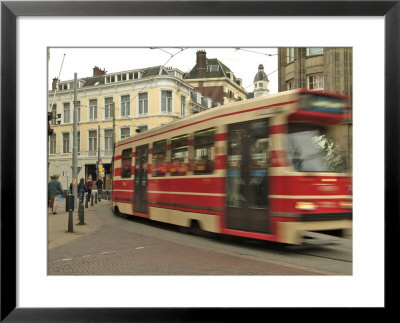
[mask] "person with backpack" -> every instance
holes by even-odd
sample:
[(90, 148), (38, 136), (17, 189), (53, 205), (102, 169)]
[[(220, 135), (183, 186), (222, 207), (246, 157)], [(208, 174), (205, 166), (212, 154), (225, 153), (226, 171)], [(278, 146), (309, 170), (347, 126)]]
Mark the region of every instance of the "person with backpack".
[(51, 175), (51, 180), (48, 184), (48, 185), (49, 207), (52, 209), (52, 213), (55, 214), (57, 213), (57, 209), (58, 195), (62, 195), (63, 191), (62, 186), (58, 179), (60, 175), (53, 175), (52, 177)]

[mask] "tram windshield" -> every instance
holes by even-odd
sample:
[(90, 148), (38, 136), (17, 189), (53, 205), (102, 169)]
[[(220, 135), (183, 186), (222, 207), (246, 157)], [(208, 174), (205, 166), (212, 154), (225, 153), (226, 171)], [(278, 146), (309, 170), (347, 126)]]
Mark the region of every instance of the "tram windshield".
[(325, 128), (320, 126), (304, 123), (289, 123), (287, 139), (288, 153), (294, 167), (297, 171), (304, 172), (347, 172), (347, 164), (340, 147), (331, 136), (329, 136)]

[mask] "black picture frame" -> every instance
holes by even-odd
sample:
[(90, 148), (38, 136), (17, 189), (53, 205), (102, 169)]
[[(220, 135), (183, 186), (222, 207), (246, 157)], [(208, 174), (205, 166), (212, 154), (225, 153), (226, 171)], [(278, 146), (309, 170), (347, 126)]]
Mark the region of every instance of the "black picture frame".
[[(400, 1), (371, 1), (263, 1), (80, 1), (2, 1), (1, 6), (1, 245), (1, 321), (10, 322), (126, 322), (130, 321), (139, 322), (149, 321), (156, 322), (207, 322), (237, 321), (243, 312), (250, 311), (249, 315), (255, 319), (263, 309), (197, 308), (84, 308), (79, 309), (65, 308), (17, 308), (16, 273), (16, 214), (17, 174), (16, 167), (12, 167), (16, 162), (16, 139), (17, 130), (16, 115), (17, 111), (16, 92), (17, 85), (16, 72), (17, 55), (16, 40), (17, 33), (16, 20), (18, 16), (384, 16), (385, 24), (385, 179), (385, 310), (394, 309), (393, 295), (388, 291), (399, 284), (393, 260), (398, 257), (397, 244), (400, 226), (399, 215), (399, 134), (400, 84), (399, 80), (400, 40)], [(368, 175), (373, 176), (373, 164), (371, 171)], [(333, 312), (331, 318), (336, 316)]]

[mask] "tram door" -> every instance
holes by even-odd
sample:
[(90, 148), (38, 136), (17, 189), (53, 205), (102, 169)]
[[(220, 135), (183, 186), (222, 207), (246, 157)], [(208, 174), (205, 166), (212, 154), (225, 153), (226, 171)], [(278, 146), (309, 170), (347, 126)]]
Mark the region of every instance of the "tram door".
[(147, 176), (148, 162), (148, 145), (144, 145), (136, 148), (135, 161), (134, 186), (134, 212), (137, 212), (146, 214), (148, 213), (147, 202), (147, 192), (148, 180)]
[(269, 223), (268, 192), (268, 151), (269, 147), (268, 128), (268, 121), (266, 119), (228, 125), (228, 145), (227, 168), (227, 228), (255, 232), (266, 233), (270, 232)]

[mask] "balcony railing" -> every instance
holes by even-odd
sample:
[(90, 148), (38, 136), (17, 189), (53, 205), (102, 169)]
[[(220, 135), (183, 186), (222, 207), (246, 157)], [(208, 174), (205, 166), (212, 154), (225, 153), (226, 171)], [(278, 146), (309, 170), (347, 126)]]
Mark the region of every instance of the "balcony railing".
[[(66, 153), (58, 152), (54, 153), (50, 153), (49, 151), (48, 157), (49, 159), (56, 158), (67, 158), (71, 157), (72, 159), (72, 152)], [(95, 151), (82, 151), (78, 152), (78, 156), (81, 157), (89, 156), (90, 157), (96, 157), (98, 156), (98, 152), (97, 150)], [(104, 150), (101, 150), (100, 152), (100, 156), (103, 157), (112, 157), (113, 151), (112, 149), (108, 149)]]

